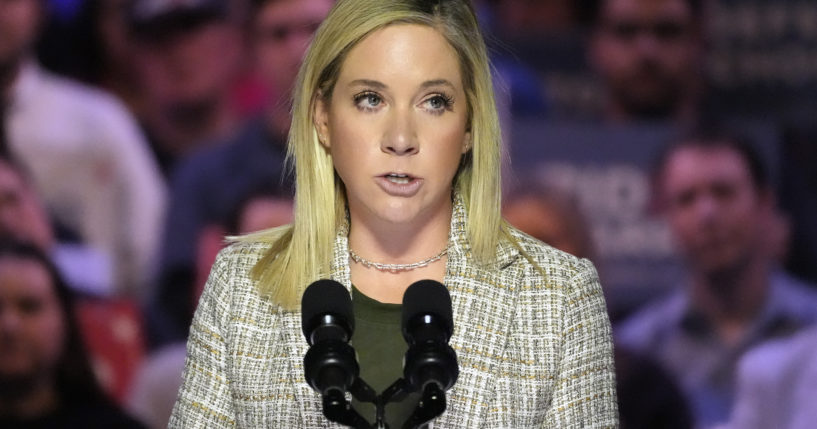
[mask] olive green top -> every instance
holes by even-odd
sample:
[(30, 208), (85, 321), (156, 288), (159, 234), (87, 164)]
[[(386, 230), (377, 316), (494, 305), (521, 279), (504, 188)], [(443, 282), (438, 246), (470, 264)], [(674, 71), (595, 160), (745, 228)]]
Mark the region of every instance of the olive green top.
[[(355, 321), (355, 328), (351, 342), (357, 354), (361, 378), (380, 394), (395, 381), (403, 376), (403, 359), (408, 346), (401, 333), (402, 304), (382, 303), (363, 294), (353, 284), (352, 289), (352, 298)], [(415, 393), (405, 397), (402, 401), (389, 403), (385, 408), (385, 419), (390, 429), (400, 429), (407, 418), (411, 415), (419, 400), (419, 394)], [(363, 403), (353, 400), (353, 407), (372, 424), (375, 419), (375, 405), (370, 403)]]

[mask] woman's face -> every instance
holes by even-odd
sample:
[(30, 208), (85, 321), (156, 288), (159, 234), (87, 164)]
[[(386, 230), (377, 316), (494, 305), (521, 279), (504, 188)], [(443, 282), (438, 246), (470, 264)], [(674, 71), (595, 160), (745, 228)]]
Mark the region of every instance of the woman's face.
[(461, 77), (459, 60), (454, 50), (438, 31), (428, 26), (409, 24), (397, 24), (382, 28), (370, 34), (350, 50), (342, 66), (330, 100), (317, 101), (315, 111), (316, 125), (326, 147), (330, 150), (336, 171), (345, 184), (352, 219), (390, 225), (448, 219), (450, 215), (452, 182), (461, 158), (470, 143), (470, 133), (466, 130), (468, 108)]

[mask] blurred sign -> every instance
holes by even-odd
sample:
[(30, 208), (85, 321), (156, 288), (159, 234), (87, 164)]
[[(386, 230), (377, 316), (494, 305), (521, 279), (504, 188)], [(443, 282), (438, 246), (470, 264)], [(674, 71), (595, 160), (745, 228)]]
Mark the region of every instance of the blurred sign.
[(718, 0), (711, 3), (707, 21), (708, 49), (707, 75), (715, 92), (713, 103), (721, 105), (721, 110), (748, 113), (769, 113), (779, 117), (801, 117), (804, 109), (811, 112), (817, 112), (817, 0)]

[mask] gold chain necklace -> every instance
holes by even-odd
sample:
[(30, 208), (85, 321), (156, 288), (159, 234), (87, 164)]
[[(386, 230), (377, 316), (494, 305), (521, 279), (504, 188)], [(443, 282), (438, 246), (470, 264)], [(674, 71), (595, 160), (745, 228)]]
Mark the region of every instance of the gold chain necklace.
[(408, 271), (419, 268), (425, 267), (432, 263), (437, 261), (447, 254), (448, 250), (448, 245), (441, 252), (431, 257), (418, 262), (405, 264), (386, 264), (370, 261), (359, 256), (349, 247), (349, 256), (354, 262), (359, 263), (368, 268), (374, 268), (380, 271), (397, 272)]

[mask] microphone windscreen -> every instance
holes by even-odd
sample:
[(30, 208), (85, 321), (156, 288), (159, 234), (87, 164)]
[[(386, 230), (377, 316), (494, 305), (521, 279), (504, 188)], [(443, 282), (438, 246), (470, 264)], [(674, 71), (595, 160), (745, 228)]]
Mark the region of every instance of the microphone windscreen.
[(354, 329), (354, 320), (352, 303), (350, 295), (346, 288), (337, 281), (327, 279), (323, 279), (314, 282), (306, 289), (302, 297), (302, 303), (301, 307), (302, 317), (302, 328), (306, 337), (310, 337), (311, 322), (315, 317), (322, 314), (331, 313), (339, 316), (349, 324), (351, 329)]
[(445, 286), (439, 282), (432, 280), (420, 280), (410, 285), (404, 294), (403, 299), (402, 324), (405, 327), (410, 320), (419, 314), (426, 314), (430, 313), (435, 314), (440, 317), (445, 326), (444, 326), (449, 336), (453, 331), (453, 324), (452, 305), (449, 292)]

